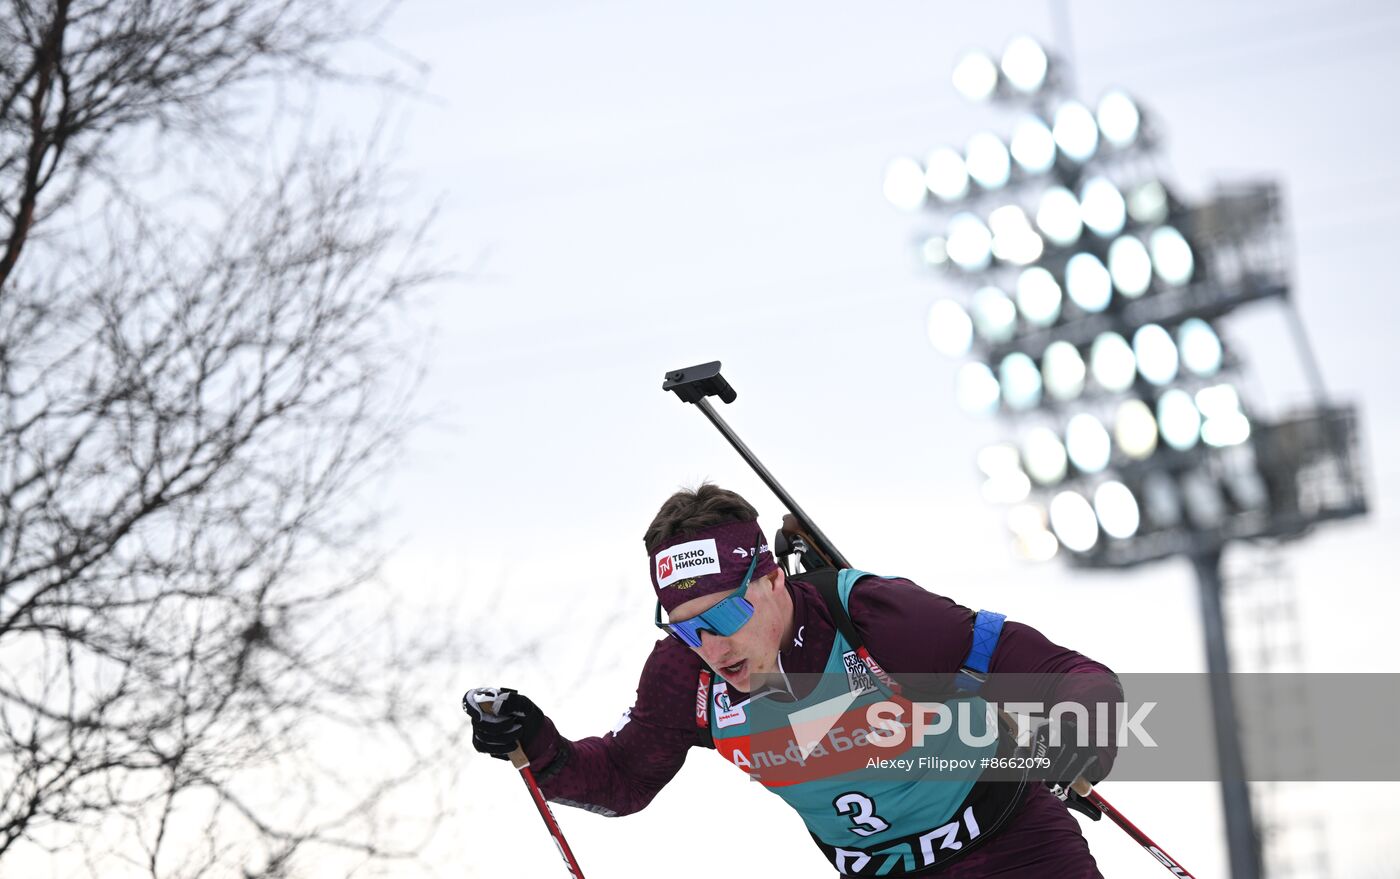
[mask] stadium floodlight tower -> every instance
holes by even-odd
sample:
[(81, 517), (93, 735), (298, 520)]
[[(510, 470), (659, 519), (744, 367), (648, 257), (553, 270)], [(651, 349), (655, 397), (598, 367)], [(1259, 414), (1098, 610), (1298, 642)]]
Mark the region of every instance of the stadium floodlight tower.
[[(1040, 561), (1061, 555), (1078, 568), (1123, 568), (1180, 555), (1191, 560), (1199, 581), (1231, 871), (1233, 879), (1257, 879), (1261, 858), (1236, 727), (1222, 599), (1221, 554), (1230, 541), (1298, 538), (1322, 521), (1361, 515), (1366, 511), (1355, 408), (1329, 402), (1292, 298), (1279, 186), (1269, 182), (1220, 187), (1206, 202), (1188, 206), (1164, 182), (1156, 168), (1153, 121), (1125, 91), (1109, 90), (1091, 107), (1062, 92), (1055, 59), (1031, 39), (1019, 36), (997, 60), (982, 52), (968, 53), (954, 68), (954, 85), (967, 99), (1005, 104), (1019, 113), (1010, 138), (980, 132), (963, 149), (937, 148), (924, 159), (898, 158), (887, 167), (884, 192), (894, 205), (942, 223), (918, 243), (924, 262), (954, 279), (962, 294), (933, 303), (928, 316), (929, 339), (940, 352), (965, 361), (957, 372), (957, 399), (966, 410), (1006, 417), (1015, 436), (978, 454), (985, 499), (1007, 506), (1007, 523), (1019, 554)], [(1263, 300), (1282, 306), (1312, 394), (1305, 411), (1266, 419), (1239, 392), (1243, 363), (1216, 328), (1219, 321), (1241, 306)]]

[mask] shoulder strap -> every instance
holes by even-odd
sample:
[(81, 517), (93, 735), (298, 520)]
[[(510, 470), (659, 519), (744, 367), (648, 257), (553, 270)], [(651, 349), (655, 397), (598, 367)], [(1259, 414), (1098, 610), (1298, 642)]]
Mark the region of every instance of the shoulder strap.
[[(851, 648), (874, 676), (887, 688), (894, 693), (904, 692), (903, 686), (884, 670), (870, 653), (856, 629), (846, 605), (842, 602), (839, 591), (839, 576), (841, 572), (833, 569), (824, 569), (803, 575), (802, 579), (816, 587), (827, 607), (837, 629)], [(856, 580), (868, 575), (857, 571)]]
[(800, 579), (814, 586), (824, 601), (836, 627), (854, 651), (860, 651), (864, 643), (856, 630), (846, 607), (841, 600), (838, 589), (838, 581), (839, 571), (828, 568), (816, 571), (804, 573)]

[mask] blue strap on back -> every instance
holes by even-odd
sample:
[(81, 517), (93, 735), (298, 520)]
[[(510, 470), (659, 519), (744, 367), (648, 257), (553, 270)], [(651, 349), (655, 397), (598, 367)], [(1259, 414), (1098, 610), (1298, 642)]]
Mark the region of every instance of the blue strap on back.
[(1007, 615), (979, 609), (975, 619), (971, 649), (955, 679), (955, 685), (961, 690), (975, 694), (985, 680), (993, 653), (997, 644)]

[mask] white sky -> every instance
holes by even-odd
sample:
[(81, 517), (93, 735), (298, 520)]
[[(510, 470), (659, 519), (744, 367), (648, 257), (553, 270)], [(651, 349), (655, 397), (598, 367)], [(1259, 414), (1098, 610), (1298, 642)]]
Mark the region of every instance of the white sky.
[[(980, 501), (973, 461), (977, 448), (1004, 435), (1003, 426), (966, 417), (953, 405), (954, 364), (934, 353), (923, 334), (927, 306), (952, 289), (916, 266), (910, 241), (923, 225), (883, 201), (880, 175), (889, 158), (962, 141), (983, 126), (1007, 134), (1013, 117), (962, 104), (947, 75), (964, 48), (998, 49), (1018, 31), (1054, 40), (1049, 3), (818, 3), (455, 3), (408, 0), (389, 22), (389, 42), (430, 65), (429, 99), (410, 106), (395, 161), (426, 197), (440, 197), (437, 254), (473, 272), (437, 289), (426, 319), (435, 334), (423, 402), (438, 421), (417, 435), (387, 497), (406, 542), (389, 567), (394, 586), (424, 602), (458, 594), (475, 608), (498, 596), (489, 619), (464, 619), (462, 635), (493, 651), (517, 639), (544, 637), (537, 662), (461, 668), (461, 686), (505, 683), (530, 693), (572, 738), (604, 732), (628, 704), (653, 633), (640, 536), (656, 507), (675, 487), (707, 477), (750, 496), (772, 531), (782, 510), (700, 415), (659, 390), (664, 371), (718, 358), (740, 397), (723, 414), (850, 559), (875, 572), (906, 575), (969, 606), (998, 609), (1123, 672), (1201, 670), (1205, 664), (1193, 580), (1184, 561), (1128, 573), (1082, 574), (1010, 561), (997, 510)], [(1400, 208), (1400, 177), (1393, 165), (1400, 9), (1382, 2), (1128, 4), (1079, 0), (1069, 5), (1075, 78), (1085, 98), (1116, 84), (1137, 95), (1159, 120), (1172, 181), (1192, 196), (1219, 180), (1282, 180), (1296, 241), (1296, 294), (1332, 390), (1361, 405), (1375, 512), (1367, 521), (1334, 526), (1285, 552), (1298, 583), (1309, 669), (1400, 672), (1391, 644), (1396, 582), (1390, 557), (1400, 470), (1384, 452), (1400, 426), (1391, 380), (1400, 366), (1388, 247)], [(556, 809), (589, 876), (829, 875), (794, 814), (710, 753), (700, 753), (642, 815), (614, 820)], [(563, 875), (520, 782), (499, 763), (474, 758), (465, 772), (464, 810), (429, 855), (453, 875)], [(1226, 875), (1216, 794), (1213, 785), (1112, 783), (1103, 793), (1201, 877)], [(1335, 875), (1378, 876), (1396, 844), (1368, 810), (1397, 788), (1374, 785), (1310, 789), (1333, 814), (1331, 844)], [(1278, 315), (1260, 314), (1225, 328), (1255, 359), (1254, 386), (1275, 409), (1298, 399), (1298, 376)], [(1158, 868), (1107, 821), (1085, 831), (1107, 876), (1147, 876)]]

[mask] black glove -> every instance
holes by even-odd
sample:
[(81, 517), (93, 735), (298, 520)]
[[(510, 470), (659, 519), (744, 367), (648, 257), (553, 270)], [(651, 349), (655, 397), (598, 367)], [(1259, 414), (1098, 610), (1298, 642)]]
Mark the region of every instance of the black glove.
[(533, 702), (513, 689), (488, 687), (469, 690), (463, 697), (463, 709), (472, 717), (473, 731), (473, 745), (477, 751), (505, 760), (515, 748), (531, 741), (539, 731), (544, 721), (544, 714)]
[(1084, 814), (1092, 820), (1097, 821), (1102, 818), (1102, 810), (1070, 788), (1066, 787), (1063, 801), (1066, 807)]
[(1042, 718), (1031, 721), (1031, 756), (1048, 759), (1048, 766), (1037, 765), (1032, 776), (1042, 779), (1061, 799), (1065, 799), (1071, 783), (1082, 776), (1086, 776), (1091, 766), (1097, 762), (1097, 751), (1091, 744), (1079, 745), (1077, 725), (1071, 717), (1063, 717), (1058, 721), (1060, 730), (1059, 743), (1052, 745), (1050, 741), (1051, 722)]

